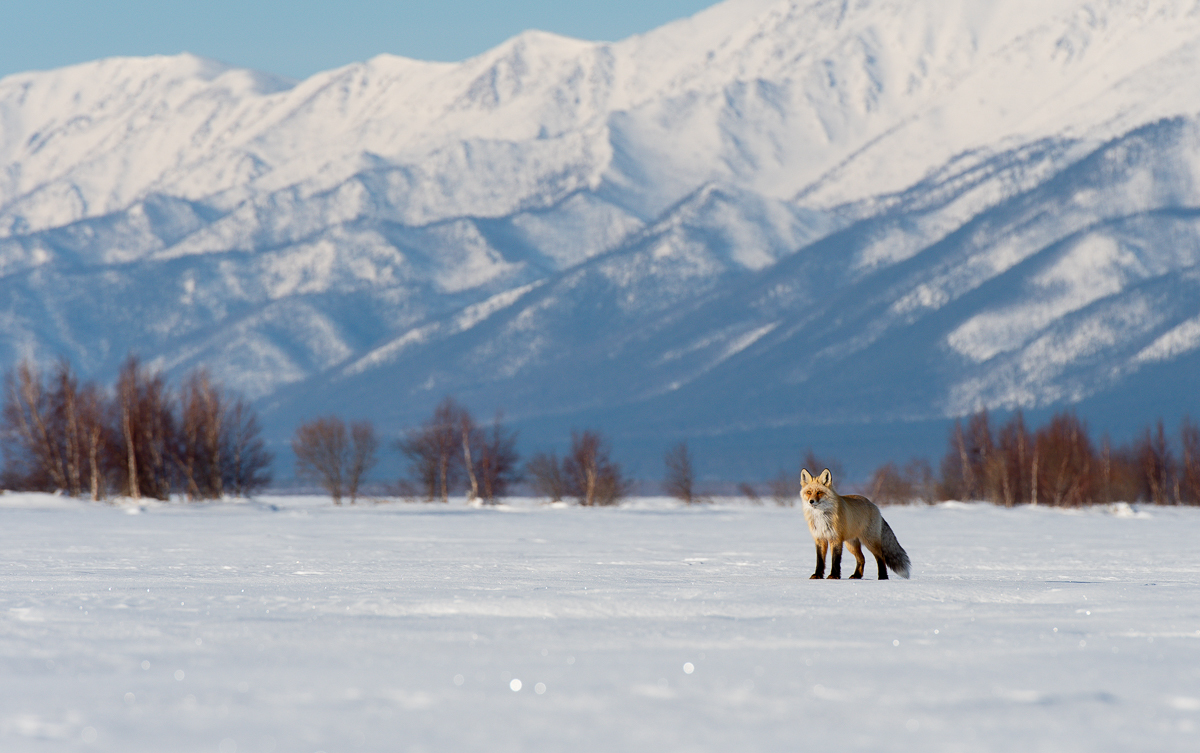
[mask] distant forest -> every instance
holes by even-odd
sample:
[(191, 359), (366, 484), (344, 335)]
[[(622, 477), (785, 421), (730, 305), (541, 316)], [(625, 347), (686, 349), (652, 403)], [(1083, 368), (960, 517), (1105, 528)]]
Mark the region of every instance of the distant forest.
[(1126, 444), (1115, 445), (1107, 435), (1094, 442), (1085, 423), (1070, 410), (1057, 413), (1044, 425), (1035, 429), (1027, 427), (1020, 411), (995, 428), (986, 409), (953, 424), (937, 476), (926, 462), (915, 460), (902, 467), (890, 462), (877, 470), (863, 491), (880, 502), (983, 500), (1008, 507), (1024, 504), (1072, 507), (1121, 501), (1173, 505), (1200, 505), (1200, 427), (1189, 418), (1183, 419), (1174, 438), (1168, 434), (1161, 419)]
[[(257, 416), (247, 401), (225, 389), (201, 368), (186, 375), (177, 387), (130, 355), (111, 389), (90, 382), (82, 384), (65, 358), (46, 374), (26, 359), (5, 375), (0, 431), (0, 489), (46, 491), (101, 500), (113, 497), (202, 500), (254, 494), (270, 486), (273, 455), (266, 449)], [(1160, 420), (1126, 444), (1114, 445), (1107, 436), (1094, 442), (1085, 423), (1068, 410), (1054, 415), (1044, 426), (1029, 428), (1019, 411), (996, 428), (986, 410), (954, 422), (937, 473), (924, 458), (882, 465), (858, 491), (880, 504), (929, 503), (945, 500), (983, 500), (1008, 507), (1025, 504), (1070, 507), (1125, 501), (1170, 505), (1200, 505), (1200, 427), (1187, 417), (1171, 435)], [(406, 459), (409, 473), (389, 490), (389, 496), (415, 501), (446, 502), (453, 493), (490, 505), (519, 490), (553, 501), (570, 499), (584, 506), (613, 505), (629, 494), (634, 484), (612, 458), (611, 442), (597, 429), (574, 431), (567, 454), (537, 453), (522, 464), (515, 434), (507, 429), (499, 412), (488, 423), (479, 423), (463, 405), (446, 396), (423, 423), (405, 431), (387, 446)], [(363, 481), (377, 462), (381, 444), (371, 421), (350, 422), (330, 414), (298, 425), (291, 442), (298, 477), (321, 486), (337, 504), (357, 501)], [(801, 466), (815, 473), (830, 467), (836, 482), (843, 475), (837, 459), (823, 459), (808, 450), (796, 468), (784, 470), (767, 483), (740, 483), (739, 494), (754, 503), (796, 504)], [(664, 453), (662, 491), (689, 504), (707, 501), (688, 443), (680, 441)]]

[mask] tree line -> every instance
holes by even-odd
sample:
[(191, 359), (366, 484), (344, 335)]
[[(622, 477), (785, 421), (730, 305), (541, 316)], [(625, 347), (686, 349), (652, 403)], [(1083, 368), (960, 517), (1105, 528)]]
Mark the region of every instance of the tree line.
[(1106, 434), (1097, 445), (1091, 440), (1086, 423), (1070, 412), (1055, 413), (1045, 425), (1030, 431), (1020, 411), (994, 430), (988, 412), (980, 411), (963, 421), (957, 421), (950, 433), (947, 452), (941, 463), (940, 492), (943, 498), (981, 499), (1008, 506), (1020, 503), (1075, 506), (1118, 501), (1200, 505), (1200, 427), (1189, 418), (1182, 419), (1176, 436), (1169, 436), (1161, 419), (1125, 444), (1115, 445)]
[[(966, 500), (979, 500), (1010, 507), (1021, 504), (1073, 507), (1122, 501), (1172, 505), (1200, 505), (1200, 426), (1185, 416), (1174, 435), (1168, 433), (1162, 420), (1142, 430), (1131, 441), (1116, 446), (1106, 434), (1099, 443), (1093, 442), (1086, 423), (1069, 410), (1056, 413), (1042, 426), (1031, 429), (1019, 411), (997, 426), (986, 409), (953, 422), (938, 472), (922, 457), (904, 463), (888, 462), (876, 469), (867, 482), (848, 489), (865, 495), (880, 504)], [(754, 484), (739, 484), (740, 494), (757, 503), (765, 496), (782, 506), (795, 505), (800, 493), (799, 468), (818, 469), (830, 468), (835, 478), (842, 478), (842, 468), (836, 459), (817, 457), (810, 448), (795, 471), (782, 471), (768, 483), (766, 496)]]
[[(1094, 444), (1085, 422), (1069, 410), (1055, 414), (1042, 426), (1030, 429), (1019, 411), (997, 426), (986, 409), (953, 422), (938, 473), (925, 458), (882, 465), (856, 490), (883, 504), (953, 500), (983, 500), (1010, 507), (1018, 504), (1076, 506), (1120, 501), (1200, 505), (1200, 426), (1185, 417), (1175, 437), (1169, 437), (1161, 420), (1124, 445), (1114, 445), (1107, 436)], [(490, 424), (480, 426), (465, 408), (447, 396), (424, 423), (405, 432), (392, 446), (408, 460), (409, 473), (395, 490), (403, 498), (448, 501), (449, 495), (463, 491), (468, 499), (492, 503), (523, 482), (534, 495), (554, 501), (572, 499), (585, 506), (617, 504), (634, 486), (612, 457), (610, 441), (595, 430), (572, 431), (569, 451), (561, 458), (555, 453), (538, 453), (522, 464), (516, 448), (517, 434), (506, 429), (499, 412)], [(299, 474), (319, 481), (337, 502), (347, 492), (353, 500), (362, 471), (374, 465), (377, 442), (369, 422), (352, 425), (349, 433), (341, 420), (331, 416), (300, 426), (293, 441)], [(795, 471), (782, 471), (766, 485), (738, 484), (740, 494), (757, 503), (767, 496), (779, 505), (794, 505), (800, 493), (799, 467), (831, 469), (837, 479), (844, 475), (837, 459), (818, 457), (809, 449)], [(678, 442), (664, 454), (663, 492), (689, 504), (708, 501), (698, 492), (694, 458), (686, 442)], [(342, 458), (321, 465), (313, 457)]]
[(997, 426), (985, 409), (963, 419), (956, 420), (949, 433), (946, 450), (936, 477), (928, 463), (917, 459), (902, 467), (889, 463), (876, 470), (863, 492), (882, 502), (956, 500), (982, 500), (1009, 507), (1020, 504), (1073, 507), (1122, 501), (1172, 505), (1200, 505), (1200, 426), (1185, 416), (1173, 437), (1168, 433), (1161, 419), (1126, 443), (1117, 445), (1106, 435), (1097, 443), (1092, 440), (1086, 423), (1069, 410), (1054, 414), (1042, 427), (1030, 428), (1019, 411)]
[(178, 388), (173, 390), (162, 371), (144, 366), (135, 354), (127, 357), (110, 389), (93, 382), (80, 383), (69, 362), (62, 359), (46, 374), (26, 358), (5, 375), (0, 443), (4, 456), (0, 486), (14, 490), (53, 491), (100, 500), (112, 495), (166, 499), (175, 491), (192, 500), (213, 499), (227, 495), (246, 496), (270, 484), (273, 455), (265, 448), (256, 414), (245, 400), (227, 390), (202, 368), (186, 374)]
[[(596, 430), (572, 432), (570, 451), (561, 459), (554, 453), (538, 453), (523, 465), (517, 447), (517, 433), (506, 428), (500, 412), (489, 423), (481, 424), (452, 397), (444, 398), (425, 422), (404, 432), (391, 446), (407, 460), (408, 473), (395, 490), (401, 497), (447, 502), (451, 494), (462, 491), (469, 501), (479, 500), (489, 505), (508, 495), (514, 486), (525, 481), (535, 494), (557, 501), (572, 497), (584, 506), (616, 504), (632, 488), (619, 463), (612, 460), (610, 442)], [(297, 476), (320, 484), (338, 505), (346, 495), (354, 503), (363, 475), (376, 464), (379, 441), (369, 420), (347, 424), (332, 414), (300, 424), (292, 438)]]
[[(5, 375), (0, 428), (0, 488), (55, 492), (101, 500), (113, 495), (167, 499), (174, 492), (195, 500), (248, 495), (270, 485), (273, 455), (266, 449), (256, 414), (245, 400), (221, 386), (202, 367), (187, 374), (172, 388), (161, 370), (148, 368), (130, 354), (111, 388), (80, 380), (64, 358), (46, 373), (25, 359)], [(1115, 445), (1108, 436), (1094, 442), (1085, 423), (1069, 410), (1055, 414), (1042, 427), (1030, 428), (1019, 411), (997, 426), (986, 409), (953, 422), (937, 474), (925, 459), (883, 464), (859, 490), (881, 504), (951, 499), (984, 500), (1001, 505), (1078, 506), (1118, 501), (1200, 505), (1200, 425), (1185, 417), (1174, 434), (1159, 420), (1125, 444)], [(454, 492), (489, 505), (510, 494), (518, 484), (551, 501), (572, 499), (585, 506), (616, 505), (634, 486), (612, 455), (610, 440), (596, 430), (572, 431), (569, 450), (560, 458), (555, 452), (535, 454), (524, 463), (517, 450), (517, 433), (505, 427), (501, 412), (483, 424), (452, 397), (444, 398), (425, 422), (404, 432), (389, 445), (405, 459), (408, 472), (394, 490), (400, 497), (447, 501)], [(327, 415), (298, 426), (291, 443), (298, 476), (319, 483), (339, 505), (344, 497), (356, 501), (364, 478), (377, 463), (380, 441), (370, 421), (346, 422)], [(662, 491), (689, 504), (706, 500), (697, 492), (694, 459), (685, 441), (665, 452)], [(799, 469), (781, 473), (768, 484), (770, 498), (780, 505), (794, 504), (799, 494)], [(840, 463), (808, 452), (801, 466), (830, 469), (841, 478)], [(760, 487), (741, 483), (739, 492), (753, 501), (760, 501)]]

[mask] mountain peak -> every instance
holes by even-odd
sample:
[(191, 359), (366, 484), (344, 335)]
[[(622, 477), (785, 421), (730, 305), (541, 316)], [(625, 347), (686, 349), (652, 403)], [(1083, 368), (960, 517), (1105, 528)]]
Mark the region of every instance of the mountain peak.
[(628, 433), (691, 429), (707, 434), (818, 421), (935, 420), (970, 405), (1044, 407), (1119, 390), (1126, 379), (1194, 357), (1197, 143), (1190, 130), (1200, 109), (1200, 14), (1192, 0), (732, 0), (618, 43), (590, 42), (530, 30), (461, 63), (432, 63), (385, 55), (293, 82), (190, 55), (114, 59), (0, 79), (0, 287), (9, 313), (0, 354), (68, 355), (103, 377), (130, 348), (179, 370), (200, 363), (272, 406), (277, 437), (300, 411), (345, 409), (348, 398), (398, 431), (431, 396), (454, 392), (487, 412), (500, 407), (531, 421), (613, 420)]

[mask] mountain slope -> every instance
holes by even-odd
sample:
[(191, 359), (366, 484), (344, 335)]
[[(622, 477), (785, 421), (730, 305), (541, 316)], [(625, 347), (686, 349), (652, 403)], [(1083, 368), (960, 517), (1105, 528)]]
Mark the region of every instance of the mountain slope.
[[(581, 408), (626, 406), (657, 432), (702, 433), (756, 425), (853, 424), (874, 421), (925, 420), (971, 412), (979, 407), (1041, 409), (1070, 403), (1110, 390), (1148, 363), (1173, 359), (1200, 346), (1195, 317), (1200, 311), (1200, 198), (1194, 190), (1200, 126), (1194, 118), (1153, 123), (1071, 161), (1078, 144), (1052, 140), (1002, 155), (891, 198), (889, 208), (758, 269), (731, 270), (712, 252), (729, 244), (694, 219), (718, 217), (727, 195), (709, 188), (623, 248), (568, 271), (461, 327), (446, 327), (433, 338), (402, 335), (403, 347), (332, 376), (329, 405), (389, 388), (399, 405), (420, 404), (423, 392), (465, 394), (473, 403), (521, 405), (524, 413), (571, 415)], [(1057, 161), (1068, 163), (1031, 187), (962, 221), (962, 204), (988, 184), (1041, 174)], [(1163, 394), (1159, 410), (1167, 410), (1180, 396)]]
[(664, 437), (703, 436), (733, 455), (748, 432), (939, 421), (978, 408), (1049, 410), (1066, 405), (1097, 406), (1095, 420), (1120, 432), (1151, 419), (1132, 410), (1176, 415), (1188, 409), (1176, 394), (1133, 398), (1130, 386), (1193, 363), (1200, 343), (1196, 288), (1200, 89), (1200, 5), (1180, 0), (950, 0), (834, 2), (733, 0), (620, 43), (592, 43), (531, 31), (462, 63), (431, 63), (384, 56), (294, 82), (189, 56), (108, 60), (0, 79), (0, 362), (68, 355), (86, 375), (108, 380), (129, 349), (177, 374), (200, 363), (260, 402), (273, 438), (284, 438), (302, 417), (329, 410), (373, 416), (388, 433), (417, 421), (442, 394), (455, 393), (483, 412), (502, 407), (520, 424), (556, 435), (589, 420), (647, 447)]

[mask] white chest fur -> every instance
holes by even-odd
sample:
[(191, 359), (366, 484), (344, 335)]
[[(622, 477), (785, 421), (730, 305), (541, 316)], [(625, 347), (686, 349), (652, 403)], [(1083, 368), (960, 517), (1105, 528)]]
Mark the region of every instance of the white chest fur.
[(805, 515), (814, 539), (821, 540), (831, 540), (835, 538), (834, 530), (833, 511), (824, 509), (809, 507), (805, 509)]

